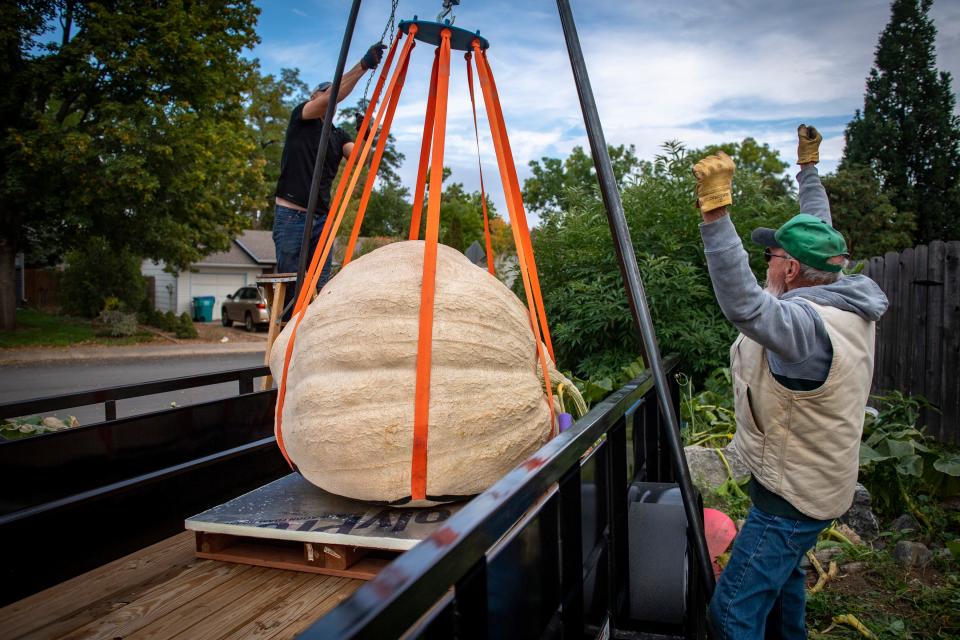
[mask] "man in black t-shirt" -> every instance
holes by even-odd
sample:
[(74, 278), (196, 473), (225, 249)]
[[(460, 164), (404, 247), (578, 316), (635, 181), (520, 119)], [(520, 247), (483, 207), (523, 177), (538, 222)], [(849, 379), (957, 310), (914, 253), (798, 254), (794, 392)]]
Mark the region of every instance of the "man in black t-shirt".
[[(291, 114), (281, 159), (281, 169), (275, 193), (276, 201), (273, 237), (275, 243), (278, 273), (294, 273), (298, 271), (305, 224), (305, 216), (323, 125), (323, 120), (329, 101), (330, 82), (322, 82), (312, 93), (309, 100), (298, 105)], [(330, 205), (331, 184), (337, 173), (341, 159), (351, 153), (354, 143), (345, 131), (333, 126), (320, 179), (319, 198), (312, 226), (309, 261), (317, 247), (321, 231), (325, 223)], [(370, 47), (360, 62), (342, 75), (338, 102), (346, 98), (366, 71), (377, 67), (386, 46), (378, 43)], [(318, 285), (321, 289), (330, 277), (331, 257), (324, 264)], [(287, 289), (287, 303), (293, 297), (292, 287)]]

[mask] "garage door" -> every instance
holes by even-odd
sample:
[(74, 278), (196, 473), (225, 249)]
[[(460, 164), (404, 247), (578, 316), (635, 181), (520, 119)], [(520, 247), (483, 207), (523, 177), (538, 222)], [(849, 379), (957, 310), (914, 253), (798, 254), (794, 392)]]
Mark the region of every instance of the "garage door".
[(214, 296), (216, 300), (213, 311), (213, 320), (219, 320), (221, 305), (226, 300), (226, 296), (235, 292), (246, 284), (246, 274), (216, 274), (199, 272), (191, 274), (191, 282), (190, 301), (193, 297), (206, 296)]

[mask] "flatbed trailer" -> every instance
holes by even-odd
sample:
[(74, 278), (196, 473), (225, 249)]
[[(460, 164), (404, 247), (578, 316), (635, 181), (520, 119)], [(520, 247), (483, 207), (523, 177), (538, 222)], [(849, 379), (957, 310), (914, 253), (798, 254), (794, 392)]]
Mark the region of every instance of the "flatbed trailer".
[(194, 535), (190, 532), (182, 532), (0, 610), (1, 636), (12, 638), (274, 638), (292, 638), (352, 594), (362, 584), (361, 580), (196, 559)]
[[(674, 476), (649, 371), (619, 390), (484, 493), (464, 505), (425, 540), (392, 561), (370, 581), (197, 558), (198, 534), (184, 531), (184, 519), (290, 474), (272, 436), (276, 390), (254, 391), (254, 380), (268, 373), (264, 366), (1, 405), (0, 417), (49, 412), (94, 402), (104, 405), (104, 422), (0, 444), (0, 475), (5, 487), (0, 532), (9, 549), (2, 571), (0, 637), (184, 637), (445, 637), (704, 637), (703, 591), (685, 551), (673, 560), (677, 571), (651, 578), (653, 586), (683, 584), (682, 617), (669, 623), (638, 620), (631, 615), (631, 566), (662, 553), (664, 539), (629, 540), (630, 490), (639, 483), (671, 483)], [(115, 403), (131, 397), (226, 382), (238, 383), (237, 396), (117, 420)], [(676, 540), (678, 535), (665, 530), (663, 538)]]

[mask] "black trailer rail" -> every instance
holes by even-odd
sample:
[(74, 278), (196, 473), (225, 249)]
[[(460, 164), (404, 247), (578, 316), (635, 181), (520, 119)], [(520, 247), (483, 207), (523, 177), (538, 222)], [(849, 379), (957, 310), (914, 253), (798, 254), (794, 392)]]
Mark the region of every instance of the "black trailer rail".
[(0, 418), (11, 418), (34, 414), (52, 412), (62, 409), (99, 404), (103, 404), (106, 421), (117, 420), (116, 403), (119, 400), (230, 382), (238, 381), (238, 393), (245, 394), (254, 392), (254, 378), (271, 375), (268, 366), (259, 366), (148, 382), (32, 399), (0, 405)]
[(0, 605), (11, 602), (183, 531), (184, 518), (283, 476), (290, 471), (276, 447), (273, 431), (274, 390), (253, 392), (253, 380), (270, 372), (263, 366), (62, 395), (0, 405), (0, 417), (12, 417), (98, 403), (108, 404), (120, 399), (236, 381), (237, 396), (118, 419), (109, 419), (102, 422), (0, 444), (0, 539), (21, 542), (30, 552), (7, 554), (0, 570)]

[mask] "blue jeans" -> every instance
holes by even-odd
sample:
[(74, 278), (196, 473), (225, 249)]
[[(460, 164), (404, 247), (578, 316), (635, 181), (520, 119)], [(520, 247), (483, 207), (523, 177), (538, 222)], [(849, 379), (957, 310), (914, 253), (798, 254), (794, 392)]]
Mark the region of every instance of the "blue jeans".
[[(275, 244), (277, 262), (276, 273), (298, 273), (305, 224), (306, 213), (280, 205), (276, 205), (272, 236)], [(320, 235), (327, 216), (315, 214), (311, 230), (310, 251), (307, 262), (308, 267), (319, 242)], [(331, 252), (322, 268), (317, 287), (319, 291), (330, 278), (333, 257)], [(284, 307), (294, 298), (293, 286), (287, 286)], [(289, 320), (289, 313), (284, 315), (284, 320)]]
[(709, 613), (717, 637), (721, 640), (760, 640), (766, 637), (800, 640), (807, 637), (805, 622), (806, 572), (798, 566), (806, 551), (813, 547), (820, 532), (829, 525), (829, 521), (795, 520), (769, 514), (753, 506), (742, 529), (736, 537), (729, 561), (721, 575), (709, 607)]

